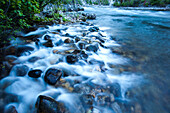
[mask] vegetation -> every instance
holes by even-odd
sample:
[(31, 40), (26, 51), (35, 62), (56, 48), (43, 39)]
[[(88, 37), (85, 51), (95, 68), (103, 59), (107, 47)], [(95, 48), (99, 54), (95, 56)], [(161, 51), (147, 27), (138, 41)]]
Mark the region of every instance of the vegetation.
[(167, 5), (165, 4), (170, 4), (170, 0), (115, 0), (116, 2), (112, 5), (119, 7), (119, 6), (128, 7), (133, 7), (144, 6), (148, 7), (149, 6), (158, 6), (163, 7)]

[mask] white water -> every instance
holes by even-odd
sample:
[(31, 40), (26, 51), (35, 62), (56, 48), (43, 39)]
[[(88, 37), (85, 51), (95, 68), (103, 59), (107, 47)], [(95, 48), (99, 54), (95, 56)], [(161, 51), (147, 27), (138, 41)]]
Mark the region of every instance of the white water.
[[(51, 67), (57, 67), (63, 70), (69, 74), (74, 73), (81, 75), (77, 77), (68, 76), (62, 79), (68, 79), (72, 80), (77, 79), (81, 80), (82, 84), (90, 80), (92, 83), (100, 85), (106, 85), (109, 83), (119, 83), (121, 87), (122, 95), (123, 99), (125, 93), (127, 89), (137, 84), (137, 82), (140, 83), (141, 79), (137, 75), (133, 74), (128, 75), (124, 74), (114, 74), (114, 69), (109, 67), (108, 64), (118, 65), (119, 64), (124, 64), (128, 63), (128, 59), (118, 55), (112, 53), (110, 49), (106, 49), (100, 46), (98, 51), (96, 53), (92, 52), (87, 52), (89, 55), (87, 61), (94, 59), (99, 61), (103, 61), (105, 65), (102, 67), (108, 70), (104, 72), (101, 72), (99, 64), (89, 64), (82, 60), (81, 60), (75, 64), (69, 64), (65, 62), (60, 62), (58, 61), (61, 59), (65, 61), (65, 55), (61, 54), (53, 54), (53, 50), (57, 50), (61, 52), (68, 50), (73, 49), (69, 44), (64, 44), (60, 46), (55, 46), (51, 48), (47, 48), (41, 45), (37, 50), (35, 43), (28, 44), (36, 49), (30, 55), (26, 56), (21, 56), (15, 61), (26, 65), (30, 68), (36, 69), (40, 69), (44, 72), (41, 77), (37, 79), (31, 78), (27, 75), (23, 77), (19, 77), (15, 75), (15, 69), (12, 69), (9, 76), (0, 81), (0, 88), (6, 92), (11, 93), (18, 95), (19, 101), (18, 103), (10, 103), (15, 106), (18, 112), (19, 113), (29, 113), (34, 112), (34, 107), (36, 100), (39, 95), (44, 95), (52, 97), (56, 100), (60, 100), (65, 101), (71, 105), (72, 105), (73, 112), (75, 108), (74, 103), (80, 102), (77, 100), (73, 100), (73, 98), (78, 97), (78, 94), (73, 94), (68, 92), (67, 89), (53, 87), (44, 82), (43, 78), (46, 70)], [(53, 26), (49, 26), (49, 29), (41, 28), (35, 31), (29, 33), (24, 36), (28, 36), (38, 34), (44, 34), (41, 38), (39, 36), (40, 42), (44, 42), (44, 36), (47, 34), (51, 36), (54, 43), (60, 40), (60, 39), (64, 41), (67, 37), (56, 34), (50, 33), (58, 29), (68, 28), (67, 30), (62, 32), (63, 34), (68, 33), (79, 36), (81, 35), (81, 30), (86, 30), (91, 26), (77, 25), (72, 25), (68, 26), (60, 25), (55, 25)], [(110, 36), (104, 31), (99, 31), (103, 33), (106, 37), (102, 38), (106, 40), (104, 44), (107, 47), (116, 47), (121, 45), (112, 40), (110, 40)], [(40, 59), (33, 63), (26, 61), (33, 56), (38, 56)], [(82, 77), (86, 77), (90, 78), (86, 81), (83, 81)], [(101, 29), (105, 30), (110, 28), (102, 28), (101, 26), (100, 30)], [(90, 37), (83, 37), (84, 39), (88, 39)], [(83, 63), (83, 65), (79, 64)], [(105, 110), (108, 111), (108, 109)]]

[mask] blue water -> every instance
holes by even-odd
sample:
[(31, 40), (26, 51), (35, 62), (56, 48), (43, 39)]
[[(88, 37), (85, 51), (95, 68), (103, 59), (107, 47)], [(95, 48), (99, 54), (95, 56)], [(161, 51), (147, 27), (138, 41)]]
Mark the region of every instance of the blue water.
[[(90, 13), (95, 13), (98, 19), (89, 21), (101, 26), (108, 28), (106, 31), (113, 36), (114, 40), (124, 45), (124, 51), (135, 53), (132, 59), (132, 63), (134, 60), (140, 68), (136, 68), (136, 73), (142, 73), (145, 79), (142, 85), (133, 89), (129, 89), (130, 94), (129, 98), (140, 104), (142, 110), (137, 110), (146, 113), (169, 113), (170, 109), (169, 103), (170, 101), (170, 74), (169, 76), (170, 68), (170, 12), (166, 11), (158, 11), (126, 10), (117, 8), (101, 7), (85, 7), (85, 12)], [(132, 65), (134, 67), (136, 66), (133, 62)], [(129, 111), (124, 111), (127, 112)]]

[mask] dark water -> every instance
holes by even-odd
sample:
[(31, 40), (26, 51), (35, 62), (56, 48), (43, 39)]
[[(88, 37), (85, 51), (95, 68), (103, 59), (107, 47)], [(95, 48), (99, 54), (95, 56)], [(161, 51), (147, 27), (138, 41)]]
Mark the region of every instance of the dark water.
[(169, 76), (170, 68), (170, 12), (166, 11), (154, 11), (130, 10), (126, 10), (115, 8), (107, 8), (109, 7), (101, 8), (96, 7), (90, 8), (92, 7), (86, 7), (85, 10), (87, 12), (94, 13), (97, 15), (97, 19), (92, 21), (94, 23), (103, 27), (108, 27), (107, 32), (111, 34), (115, 40), (124, 45), (124, 50), (128, 52), (132, 52), (135, 54), (133, 59), (140, 64), (140, 68), (137, 68), (136, 72), (142, 73), (144, 76), (143, 84), (139, 87), (135, 87), (133, 90), (129, 89), (130, 93), (128, 97), (138, 102), (140, 105), (143, 113), (170, 113), (170, 108), (169, 104), (170, 100), (170, 74)]

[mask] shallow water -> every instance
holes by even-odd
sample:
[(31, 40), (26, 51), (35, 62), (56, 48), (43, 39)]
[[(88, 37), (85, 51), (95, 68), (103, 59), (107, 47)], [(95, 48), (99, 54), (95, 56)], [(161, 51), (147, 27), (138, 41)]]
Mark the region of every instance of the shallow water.
[[(169, 75), (170, 65), (170, 11), (158, 11), (126, 10), (117, 8), (101, 7), (85, 7), (85, 11), (92, 13), (92, 12), (97, 14), (97, 19), (91, 21), (98, 25), (108, 28), (106, 31), (112, 35), (115, 40), (124, 45), (124, 50), (128, 52), (133, 52), (135, 58), (131, 58), (135, 61), (137, 61), (141, 68), (137, 68), (137, 72), (143, 73), (144, 79), (142, 87), (137, 87), (133, 89), (130, 89), (130, 94), (129, 98), (133, 98), (135, 101), (139, 102), (142, 107), (142, 113), (169, 113), (170, 109), (169, 105), (170, 99), (170, 83), (169, 81), (170, 79)], [(134, 63), (131, 64), (135, 67)]]

